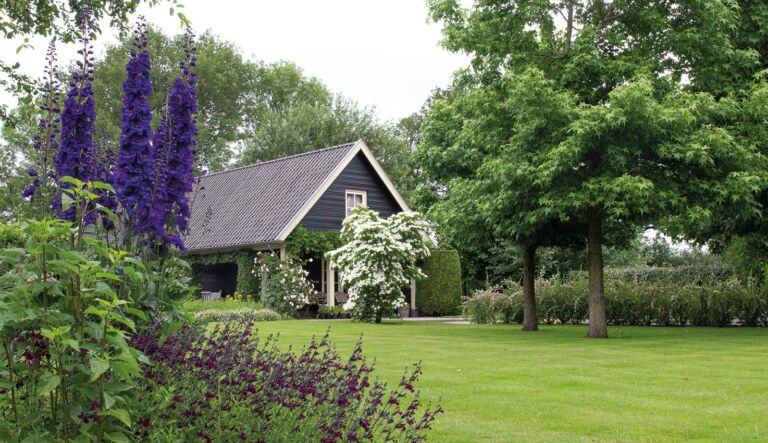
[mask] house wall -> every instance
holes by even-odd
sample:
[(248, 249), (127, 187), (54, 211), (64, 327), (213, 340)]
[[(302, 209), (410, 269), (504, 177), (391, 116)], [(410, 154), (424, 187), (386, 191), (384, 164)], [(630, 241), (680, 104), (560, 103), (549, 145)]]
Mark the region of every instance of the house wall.
[(362, 153), (358, 153), (301, 221), (300, 225), (310, 230), (340, 230), (345, 216), (345, 190), (362, 190), (367, 191), (367, 206), (378, 212), (381, 217), (386, 218), (402, 210), (371, 165)]

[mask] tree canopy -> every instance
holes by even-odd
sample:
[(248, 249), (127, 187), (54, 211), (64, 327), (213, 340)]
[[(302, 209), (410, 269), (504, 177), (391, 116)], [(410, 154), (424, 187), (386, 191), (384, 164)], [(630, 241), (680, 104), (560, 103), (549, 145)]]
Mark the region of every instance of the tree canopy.
[[(577, 232), (587, 242), (590, 283), (590, 337), (607, 337), (602, 281), (603, 245), (624, 242), (639, 228), (670, 220), (683, 211), (688, 220), (710, 220), (714, 209), (738, 200), (746, 208), (754, 209), (757, 174), (750, 160), (757, 154), (752, 144), (738, 143), (723, 124), (735, 117), (727, 101), (715, 100), (726, 91), (722, 76), (734, 69), (755, 70), (756, 50), (736, 44), (739, 10), (730, 3), (714, 0), (691, 3), (644, 1), (630, 4), (598, 1), (531, 2), (479, 0), (467, 11), (455, 0), (430, 1), (432, 18), (443, 23), (446, 48), (472, 54), (471, 66), (457, 75), (454, 88), (461, 98), (435, 103), (426, 118), (422, 151), (427, 170), (444, 172), (431, 177), (445, 186), (440, 195), (445, 205), (456, 199), (474, 205), (472, 214), (501, 239), (517, 241), (536, 232), (560, 241)], [(716, 198), (703, 198), (707, 191), (717, 190)]]

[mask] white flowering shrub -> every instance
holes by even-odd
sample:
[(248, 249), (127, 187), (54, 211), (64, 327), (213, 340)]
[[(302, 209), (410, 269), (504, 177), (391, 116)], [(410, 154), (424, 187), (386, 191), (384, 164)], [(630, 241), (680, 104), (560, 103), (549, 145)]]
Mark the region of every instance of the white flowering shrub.
[(261, 280), (261, 301), (264, 308), (270, 309), (284, 315), (295, 316), (297, 311), (309, 302), (314, 293), (314, 287), (306, 278), (308, 273), (302, 268), (301, 263), (291, 258), (282, 260), (272, 254), (260, 252), (254, 260), (255, 265), (253, 272), (259, 275)]
[(423, 278), (423, 274), (417, 265), (418, 261), (430, 255), (430, 242), (426, 235), (428, 223), (420, 214), (412, 212), (396, 214), (387, 219), (380, 218), (376, 212), (364, 206), (357, 206), (349, 217), (344, 220), (341, 235), (344, 246), (327, 253), (327, 257), (339, 268), (342, 282), (348, 293), (349, 298), (344, 308), (350, 311), (355, 318), (380, 322), (383, 317), (394, 314), (398, 308), (405, 304), (403, 289), (409, 285), (411, 278)]

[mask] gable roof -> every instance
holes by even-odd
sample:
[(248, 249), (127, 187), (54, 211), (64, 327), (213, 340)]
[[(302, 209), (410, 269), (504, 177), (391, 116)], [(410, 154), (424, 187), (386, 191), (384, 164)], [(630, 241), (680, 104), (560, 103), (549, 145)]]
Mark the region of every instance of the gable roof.
[(364, 142), (360, 140), (355, 142), (206, 175), (201, 178), (191, 199), (190, 229), (184, 240), (189, 252), (228, 249), (283, 242), (358, 152), (363, 153), (404, 212), (410, 210)]

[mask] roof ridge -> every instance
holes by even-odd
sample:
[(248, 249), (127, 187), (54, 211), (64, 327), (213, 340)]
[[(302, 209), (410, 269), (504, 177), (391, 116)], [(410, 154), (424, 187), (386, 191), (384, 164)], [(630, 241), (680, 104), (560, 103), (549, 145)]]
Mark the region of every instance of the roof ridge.
[(346, 147), (351, 147), (357, 144), (357, 141), (354, 141), (320, 149), (278, 158), (243, 166), (206, 174), (200, 177), (201, 179), (212, 176), (232, 172), (263, 165), (304, 156)]

